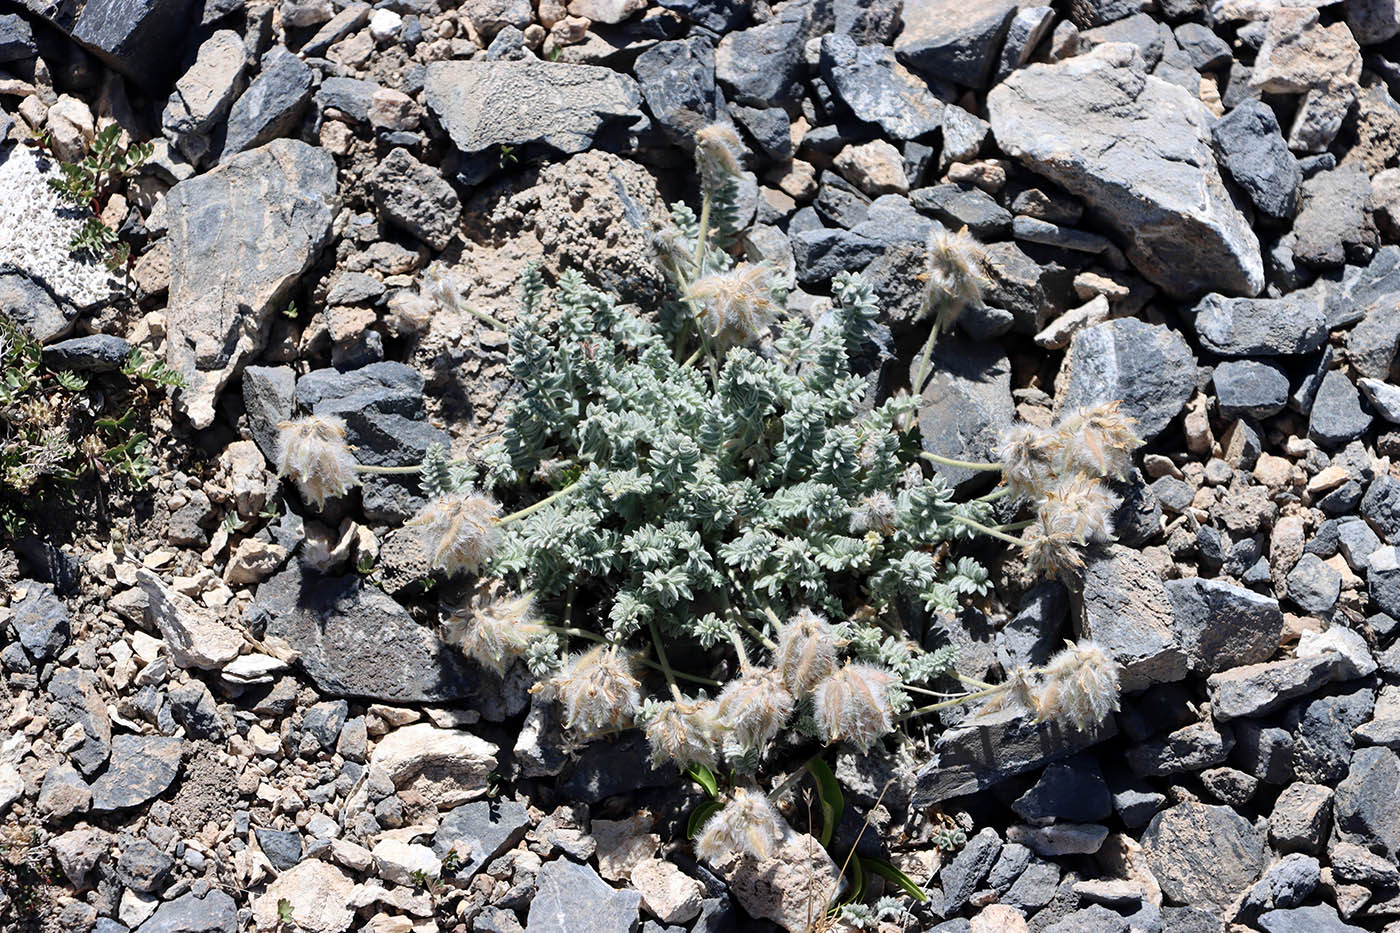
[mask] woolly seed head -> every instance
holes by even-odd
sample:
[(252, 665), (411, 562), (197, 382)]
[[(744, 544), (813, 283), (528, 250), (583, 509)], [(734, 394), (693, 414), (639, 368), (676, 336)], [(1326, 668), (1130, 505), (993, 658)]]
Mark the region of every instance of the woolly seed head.
[(547, 684), (564, 708), (566, 725), (585, 737), (625, 727), (629, 724), (640, 706), (639, 682), (633, 672), (631, 661), (614, 647), (600, 644), (581, 655), (576, 656)]
[(1023, 665), (1013, 668), (1002, 685), (1002, 689), (984, 699), (979, 714), (990, 714), (1006, 710), (1010, 710), (1020, 713), (1035, 713), (1038, 709), (1036, 686), (1031, 671)]
[(294, 420), (278, 424), (278, 475), (292, 478), (306, 500), (320, 507), (329, 499), (343, 495), (357, 484), (356, 462), (347, 445), (345, 422), (338, 417), (312, 415)]
[(898, 679), (890, 671), (872, 665), (850, 662), (817, 685), (814, 697), (814, 717), (828, 743), (840, 740), (848, 741), (863, 753), (893, 728), (893, 713), (888, 692)]
[(717, 864), (734, 855), (748, 855), (761, 861), (768, 858), (775, 852), (787, 830), (786, 825), (776, 808), (762, 791), (740, 787), (733, 790), (729, 801), (706, 822), (695, 844), (696, 855), (712, 864)]
[(748, 345), (757, 342), (769, 333), (781, 310), (775, 295), (778, 285), (769, 266), (762, 263), (740, 263), (725, 272), (713, 272), (700, 277), (692, 283), (683, 298), (692, 304), (698, 326), (723, 347)]
[(1035, 499), (1039, 499), (1052, 479), (1053, 464), (1064, 444), (1057, 431), (1044, 429), (1028, 423), (1020, 423), (1009, 428), (1002, 434), (999, 452), (999, 458), (1003, 468), (1003, 478), (1013, 496)]
[(1075, 409), (1062, 417), (1057, 429), (1064, 443), (1057, 472), (1064, 473), (1082, 471), (1098, 477), (1126, 477), (1132, 469), (1132, 453), (1144, 443), (1133, 431), (1135, 420), (1121, 413), (1121, 402), (1113, 401), (1086, 408)]
[(887, 492), (878, 492), (861, 498), (851, 511), (850, 530), (856, 533), (873, 531), (882, 536), (893, 534), (896, 528), (896, 520), (897, 508), (895, 500)]
[(651, 750), (652, 766), (658, 769), (663, 762), (671, 762), (680, 770), (692, 764), (699, 764), (714, 768), (719, 760), (715, 750), (720, 731), (715, 700), (700, 701), (677, 701), (664, 703), (661, 710), (647, 725), (645, 731)]
[(1094, 642), (1083, 641), (1064, 649), (1052, 658), (1044, 670), (1042, 687), (1037, 696), (1037, 710), (1040, 720), (1056, 718), (1066, 720), (1082, 731), (1094, 727), (1119, 708), (1119, 666)]
[(524, 655), (532, 642), (547, 634), (547, 629), (536, 621), (533, 612), (533, 595), (528, 593), (502, 597), (493, 592), (474, 596), (470, 607), (455, 611), (447, 621), (445, 640), (482, 665), (503, 676), (515, 659)]
[(1044, 498), (1038, 507), (1038, 521), (1050, 534), (1066, 535), (1077, 544), (1108, 542), (1112, 537), (1112, 517), (1122, 500), (1111, 492), (1102, 482), (1082, 474), (1077, 474), (1068, 478), (1061, 479), (1044, 492)]
[(740, 175), (742, 171), (741, 157), (745, 149), (732, 124), (712, 123), (698, 130), (695, 135), (695, 156), (704, 191), (715, 191), (727, 181)]
[(406, 525), (422, 527), (428, 536), (432, 553), (432, 566), (453, 575), (461, 573), (477, 573), (499, 546), (502, 535), (497, 523), (501, 512), (500, 505), (488, 495), (476, 490), (442, 496), (427, 503)]
[(1038, 515), (1036, 520), (1022, 535), (1023, 549), (1029, 566), (1034, 573), (1053, 579), (1065, 579), (1084, 566), (1078, 542), (1069, 532), (1056, 530), (1047, 524), (1043, 515)]
[(825, 617), (804, 607), (796, 612), (780, 630), (774, 657), (774, 662), (788, 690), (795, 696), (804, 696), (812, 691), (818, 682), (832, 673), (836, 667), (837, 647), (834, 630)]
[(718, 697), (718, 716), (722, 727), (732, 733), (737, 740), (746, 747), (761, 751), (778, 733), (787, 722), (795, 708), (795, 701), (776, 669), (756, 668), (729, 683)]
[(935, 315), (935, 332), (944, 332), (967, 306), (981, 304), (986, 277), (987, 258), (984, 248), (964, 228), (956, 233), (936, 227), (929, 237), (926, 247), (927, 286), (920, 318)]

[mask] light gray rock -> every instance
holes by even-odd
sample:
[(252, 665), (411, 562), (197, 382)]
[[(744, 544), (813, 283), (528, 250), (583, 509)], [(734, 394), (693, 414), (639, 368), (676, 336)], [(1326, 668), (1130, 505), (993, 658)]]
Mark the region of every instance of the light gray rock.
[(1207, 680), (1207, 689), (1214, 718), (1220, 720), (1261, 716), (1280, 708), (1293, 699), (1315, 692), (1327, 683), (1352, 679), (1358, 674), (1355, 665), (1338, 652), (1328, 651), (1316, 655), (1241, 666), (1211, 675)]
[(477, 871), (519, 842), (531, 825), (527, 809), (515, 800), (477, 801), (466, 803), (444, 814), (433, 838), (433, 851), (441, 859), (455, 846), (469, 853), (459, 859), (458, 867), (449, 874), (455, 880), (466, 884)]
[(241, 37), (231, 30), (218, 30), (200, 46), (195, 62), (177, 82), (162, 114), (162, 131), (192, 163), (198, 165), (205, 161), (211, 148), (213, 131), (225, 115), (242, 85), (245, 54)]
[(11, 622), (20, 643), (35, 661), (45, 662), (56, 658), (66, 645), (71, 635), (71, 628), (68, 610), (49, 585), (32, 580), (23, 580), (16, 586), (25, 594), (11, 603)]
[(289, 366), (249, 366), (244, 369), (242, 379), (243, 400), (253, 438), (269, 463), (277, 463), (277, 424), (292, 417), (295, 386), (295, 371)]
[(19, 326), (34, 339), (43, 343), (62, 337), (70, 331), (78, 315), (78, 310), (69, 303), (56, 300), (51, 293), (25, 274), (17, 272), (0, 273), (0, 313)]
[(694, 145), (695, 132), (714, 120), (717, 100), (714, 47), (710, 39), (702, 35), (695, 35), (685, 39), (658, 43), (638, 56), (633, 69), (649, 109), (667, 136), (674, 144), (688, 148)]
[(940, 126), (945, 105), (929, 89), (927, 81), (916, 77), (897, 61), (893, 52), (886, 46), (858, 46), (849, 36), (834, 34), (821, 39), (821, 67), (823, 78), (859, 120), (878, 124), (890, 136), (896, 139), (914, 139), (932, 132)]
[(1131, 47), (1110, 43), (1056, 64), (1036, 64), (1015, 72), (988, 94), (987, 109), (995, 137), (1002, 149), (1032, 170), (1049, 177), (1096, 208), (1124, 239), (1128, 256), (1143, 275), (1174, 297), (1185, 298), (1211, 291), (1256, 295), (1265, 284), (1259, 242), (1226, 190), (1212, 153), (1209, 111), (1183, 89), (1146, 74), (1141, 56)]
[(529, 933), (575, 933), (580, 930), (633, 930), (637, 925), (641, 894), (632, 890), (616, 890), (603, 881), (591, 867), (573, 862), (566, 858), (558, 858), (545, 864), (537, 876), (535, 897), (530, 902), (527, 926)]
[(52, 676), (47, 686), (50, 702), (49, 716), (52, 724), (61, 732), (76, 726), (82, 729), (82, 739), (67, 752), (75, 768), (85, 776), (91, 778), (108, 760), (112, 746), (111, 721), (104, 701), (97, 689), (95, 676), (90, 672), (74, 668), (59, 670)]
[(803, 49), (811, 27), (811, 6), (804, 4), (782, 4), (766, 22), (723, 35), (716, 49), (715, 66), (716, 79), (727, 90), (729, 99), (751, 106), (767, 107), (797, 96), (804, 70)]
[(461, 173), (474, 182), (497, 167), (500, 146), (523, 148), (516, 156), (522, 161), (538, 153), (553, 156), (576, 153), (596, 147), (616, 149), (627, 145), (628, 131), (646, 120), (640, 110), (641, 93), (634, 79), (604, 67), (541, 61), (533, 56), (519, 61), (442, 61), (429, 64), (424, 85), (428, 109), (445, 129), (460, 152), (471, 158)]
[(1337, 832), (1341, 837), (1382, 852), (1393, 861), (1400, 853), (1400, 797), (1394, 790), (1400, 783), (1400, 760), (1395, 751), (1382, 747), (1360, 748), (1353, 754), (1347, 776), (1336, 787), (1334, 809)]
[(1264, 833), (1229, 807), (1184, 802), (1155, 815), (1142, 838), (1147, 865), (1160, 884), (1165, 898), (1174, 903), (1225, 907), (1257, 879), (1264, 865)]
[(1219, 412), (1223, 418), (1232, 419), (1243, 417), (1262, 419), (1276, 414), (1286, 407), (1290, 388), (1287, 374), (1276, 364), (1250, 359), (1224, 361), (1215, 367), (1213, 376)]
[(336, 164), (328, 152), (297, 141), (278, 139), (261, 148), (237, 156), (209, 172), (177, 184), (167, 195), (171, 248), (171, 281), (167, 311), (169, 322), (168, 361), (189, 383), (177, 396), (177, 405), (197, 429), (209, 426), (214, 419), (214, 403), (225, 385), (265, 343), (272, 319), (285, 297), (328, 242), (336, 205)]
[(1057, 411), (1121, 400), (1123, 413), (1137, 420), (1135, 430), (1145, 441), (1157, 437), (1179, 413), (1195, 389), (1196, 364), (1188, 344), (1178, 333), (1163, 325), (1148, 324), (1135, 318), (1120, 318), (1086, 328), (1075, 333), (1063, 365), (1069, 374), (1060, 376), (1064, 395), (1057, 400)]
[(1226, 358), (1306, 354), (1320, 349), (1327, 339), (1326, 291), (1321, 286), (1293, 292), (1281, 298), (1232, 298), (1217, 294), (1207, 295), (1191, 308), (1188, 315), (1203, 348)]
[(1309, 413), (1309, 439), (1329, 449), (1338, 448), (1362, 436), (1370, 426), (1373, 418), (1363, 405), (1360, 394), (1351, 379), (1339, 368), (1326, 373), (1321, 382)]
[(1139, 690), (1153, 684), (1182, 680), (1187, 674), (1188, 657), (1173, 628), (1172, 604), (1154, 566), (1133, 549), (1112, 543), (1086, 555), (1077, 625), (1079, 638), (1095, 640), (1121, 667), (1120, 681), (1123, 692)]
[(203, 898), (197, 896), (193, 891), (161, 904), (148, 920), (139, 927), (136, 933), (236, 933), (238, 920), (236, 904), (228, 894), (218, 888), (209, 891)]

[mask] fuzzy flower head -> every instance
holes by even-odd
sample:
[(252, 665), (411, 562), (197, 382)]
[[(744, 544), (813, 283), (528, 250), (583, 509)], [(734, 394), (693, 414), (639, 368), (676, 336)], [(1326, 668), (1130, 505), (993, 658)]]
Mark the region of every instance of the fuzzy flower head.
[(1036, 574), (1052, 579), (1067, 579), (1084, 566), (1080, 544), (1069, 532), (1058, 530), (1047, 524), (1043, 515), (1038, 515), (1033, 524), (1022, 534), (1023, 549), (1029, 568)]
[(1094, 728), (1119, 707), (1119, 666), (1095, 643), (1087, 640), (1066, 648), (1053, 657), (1044, 669), (1042, 686), (1037, 695), (1037, 711), (1040, 720), (1061, 719), (1070, 722), (1079, 730)]
[(851, 509), (850, 530), (854, 533), (874, 532), (882, 536), (892, 535), (896, 529), (897, 506), (895, 501), (887, 492), (877, 492), (870, 495), (862, 497), (856, 505)]
[(777, 282), (770, 266), (762, 263), (740, 263), (725, 272), (713, 272), (697, 278), (682, 297), (693, 307), (698, 327), (722, 347), (741, 346), (756, 343), (769, 333), (781, 311), (778, 296), (781, 292), (781, 284)]
[(897, 682), (896, 676), (887, 670), (872, 665), (850, 662), (817, 685), (814, 696), (814, 717), (827, 743), (845, 740), (865, 753), (879, 738), (893, 730), (893, 712), (889, 697), (889, 688)]
[(787, 722), (795, 708), (795, 701), (778, 670), (755, 668), (729, 683), (718, 697), (718, 718), (723, 728), (732, 734), (744, 747), (762, 750), (774, 738)]
[(834, 630), (825, 617), (806, 608), (801, 608), (780, 629), (774, 659), (774, 663), (788, 690), (794, 695), (800, 697), (811, 693), (819, 681), (828, 676), (835, 670), (838, 646)]
[(700, 764), (712, 768), (717, 765), (718, 757), (716, 751), (720, 729), (717, 714), (717, 703), (713, 700), (699, 701), (676, 701), (665, 703), (660, 711), (646, 726), (645, 733), (650, 747), (653, 768), (659, 768), (663, 762), (670, 762), (682, 770), (693, 764)]
[(432, 558), (431, 566), (452, 575), (463, 573), (477, 573), (499, 546), (502, 536), (498, 523), (501, 511), (500, 504), (483, 492), (473, 490), (445, 495), (430, 501), (405, 525), (424, 528)]
[(1060, 434), (1052, 429), (1044, 429), (1028, 423), (1021, 423), (1013, 426), (1003, 433), (1000, 444), (999, 457), (1003, 470), (1003, 479), (1014, 497), (1037, 499), (1050, 482), (1063, 445)]
[(329, 499), (343, 495), (357, 484), (356, 463), (346, 441), (345, 422), (338, 417), (312, 415), (278, 424), (278, 475), (292, 478), (304, 498), (320, 507)]
[(934, 331), (941, 333), (947, 330), (966, 307), (980, 304), (987, 281), (987, 258), (984, 248), (964, 228), (956, 233), (938, 227), (930, 234), (926, 249), (926, 266), (927, 284), (920, 317), (935, 316)]
[(452, 614), (446, 626), (445, 640), (482, 665), (503, 676), (514, 660), (524, 655), (532, 642), (547, 634), (547, 629), (534, 619), (533, 594), (502, 596), (495, 592), (500, 587), (493, 587), (491, 592), (474, 595), (471, 605)]
[(1023, 665), (1013, 668), (999, 690), (983, 700), (978, 714), (991, 714), (1005, 710), (1009, 710), (1019, 713), (1033, 713), (1038, 711), (1037, 686), (1031, 670)]
[(574, 658), (546, 684), (563, 706), (565, 726), (586, 737), (626, 727), (631, 722), (641, 703), (638, 679), (634, 676), (632, 662), (615, 647), (601, 644)]
[(1101, 482), (1081, 473), (1066, 479), (1062, 479), (1046, 490), (1038, 509), (1038, 521), (1052, 534), (1064, 534), (1077, 544), (1103, 543), (1112, 539), (1112, 516), (1123, 500), (1114, 494)]
[(711, 865), (717, 864), (732, 856), (747, 855), (759, 860), (767, 859), (776, 851), (787, 831), (786, 825), (776, 808), (761, 790), (735, 787), (727, 803), (707, 820), (695, 844), (696, 854)]
[(701, 177), (703, 190), (713, 191), (721, 187), (728, 181), (740, 175), (742, 171), (741, 157), (745, 149), (732, 125), (714, 122), (698, 130), (695, 135), (695, 154), (697, 169)]
[(1132, 468), (1132, 453), (1144, 443), (1133, 431), (1135, 420), (1123, 414), (1118, 400), (1068, 412), (1061, 418), (1057, 431), (1063, 442), (1058, 473), (1084, 471), (1092, 476), (1122, 478), (1127, 476)]

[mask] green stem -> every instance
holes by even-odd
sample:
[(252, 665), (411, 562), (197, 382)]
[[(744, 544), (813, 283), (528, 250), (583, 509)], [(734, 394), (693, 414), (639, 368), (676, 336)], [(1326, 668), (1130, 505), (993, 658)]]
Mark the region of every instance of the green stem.
[(705, 348), (703, 343), (681, 364), (681, 368), (687, 368), (695, 363), (704, 352)]
[(648, 625), (659, 663), (674, 699), (678, 702), (684, 699), (676, 683), (675, 677), (662, 644), (662, 640), (654, 620), (648, 620)]
[(979, 502), (993, 502), (1005, 497), (1010, 493), (1010, 487), (1006, 486), (999, 486), (999, 487), (975, 500)]
[[(417, 464), (402, 466), (385, 466), (369, 465), (356, 463), (354, 467), (356, 472), (379, 474), (396, 474), (403, 475), (421, 473), (423, 464)], [(468, 457), (460, 457), (447, 462), (449, 466), (457, 466), (470, 462)]]
[(751, 667), (747, 652), (742, 642), (741, 636), (733, 629), (728, 629), (728, 635), (737, 652), (741, 666), (742, 673), (746, 674), (750, 671)]
[(576, 487), (576, 482), (557, 491), (544, 499), (504, 517), (498, 521), (498, 525), (504, 525), (524, 518), (546, 507), (561, 498)]
[(959, 680), (963, 682), (979, 689), (988, 689), (997, 686), (971, 677), (966, 676), (960, 673), (954, 672), (954, 676)]
[(758, 642), (771, 652), (776, 650), (776, 643), (771, 640), (755, 627), (746, 620), (736, 614), (735, 618), (744, 629)]
[(509, 333), (509, 327), (502, 322), (491, 316), (485, 313), (464, 305), (460, 309), (494, 329), (505, 333)]
[(1019, 538), (1005, 533), (976, 521), (960, 515), (952, 515), (954, 520), (982, 533), (1017, 546), (1023, 546), (1025, 542)]
[(956, 459), (925, 451), (919, 454), (923, 458), (947, 466), (979, 471), (1000, 471), (1004, 468), (999, 463), (985, 463)]
[(703, 275), (703, 266), (707, 243), (712, 203), (712, 194), (708, 191), (703, 194), (701, 213), (699, 218), (696, 254), (696, 276)]
[(1036, 523), (1035, 518), (1017, 522), (1004, 524), (996, 526), (999, 530), (1006, 531), (1015, 531), (1024, 529)]

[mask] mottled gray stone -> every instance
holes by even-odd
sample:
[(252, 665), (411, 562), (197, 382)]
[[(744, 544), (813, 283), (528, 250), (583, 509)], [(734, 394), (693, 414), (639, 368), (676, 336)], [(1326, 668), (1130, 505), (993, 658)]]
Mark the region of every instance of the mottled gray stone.
[(1143, 835), (1142, 842), (1148, 866), (1160, 884), (1165, 898), (1173, 903), (1226, 907), (1255, 880), (1264, 866), (1264, 833), (1229, 807), (1184, 802), (1156, 815)]
[(1184, 407), (1195, 388), (1196, 364), (1188, 344), (1179, 334), (1163, 325), (1148, 324), (1135, 318), (1120, 318), (1077, 331), (1063, 363), (1068, 370), (1063, 399), (1057, 400), (1059, 411), (1121, 400), (1123, 413), (1135, 419), (1137, 435), (1148, 441), (1160, 434)]
[(1095, 640), (1121, 666), (1120, 680), (1123, 691), (1140, 690), (1152, 684), (1180, 680), (1186, 677), (1188, 658), (1174, 631), (1172, 604), (1154, 566), (1133, 549), (1113, 544), (1095, 550), (1086, 556), (1078, 621), (1078, 637)]
[(1164, 585), (1172, 606), (1172, 625), (1187, 656), (1189, 668), (1196, 673), (1214, 673), (1231, 667), (1267, 661), (1278, 648), (1282, 632), (1283, 616), (1277, 600), (1222, 581), (1197, 578), (1167, 580)]
[(168, 361), (189, 383), (177, 396), (177, 404), (197, 428), (209, 427), (214, 417), (214, 402), (226, 383), (265, 342), (275, 312), (330, 238), (336, 195), (336, 167), (330, 153), (297, 141), (278, 139), (257, 150), (240, 154), (211, 171), (175, 185), (166, 196), (171, 252), (171, 281), (167, 311), (169, 320)]
[(292, 417), (296, 374), (290, 366), (249, 366), (244, 369), (242, 379), (242, 391), (245, 410), (253, 438), (269, 463), (277, 463), (277, 448), (278, 424)]
[(1315, 554), (1304, 554), (1287, 576), (1287, 597), (1305, 612), (1318, 615), (1329, 615), (1340, 594), (1341, 574)]
[(182, 753), (181, 740), (175, 737), (124, 735), (113, 736), (111, 743), (111, 756), (107, 770), (92, 783), (92, 809), (96, 814), (126, 809), (140, 805), (160, 795), (173, 783), (179, 771)]
[[(921, 394), (919, 424), (925, 449), (946, 457), (981, 462), (993, 461), (1000, 436), (1014, 421), (1014, 408), (1010, 392), (1010, 363), (1005, 351), (995, 344), (971, 342), (959, 336), (941, 337), (935, 347), (930, 378)], [(933, 470), (955, 489), (965, 489), (984, 480), (986, 473), (934, 463)]]
[(1400, 784), (1400, 760), (1395, 751), (1382, 747), (1365, 747), (1357, 750), (1352, 757), (1348, 774), (1335, 788), (1334, 811), (1337, 831), (1342, 837), (1380, 851), (1393, 860), (1400, 856), (1400, 797), (1395, 790)]
[(1283, 410), (1288, 405), (1289, 381), (1286, 373), (1276, 364), (1248, 359), (1224, 361), (1215, 368), (1213, 376), (1220, 416), (1229, 419), (1247, 417), (1257, 419), (1269, 417)]
[(234, 933), (237, 929), (237, 907), (232, 897), (216, 887), (201, 898), (192, 891), (160, 905), (147, 921), (138, 928), (136, 933)]
[(45, 343), (63, 336), (70, 331), (78, 315), (78, 309), (66, 302), (58, 300), (46, 289), (22, 272), (7, 271), (0, 275), (0, 313), (22, 328), (35, 340)]
[(1216, 294), (1206, 296), (1190, 309), (1188, 316), (1204, 349), (1225, 357), (1250, 357), (1306, 354), (1320, 349), (1326, 341), (1328, 328), (1325, 310), (1326, 294), (1322, 288), (1310, 288), (1275, 299), (1230, 298)]
[(17, 586), (25, 595), (11, 603), (11, 623), (21, 644), (36, 661), (44, 662), (57, 657), (66, 645), (71, 635), (69, 612), (50, 586), (33, 580), (23, 580)]
[(878, 124), (890, 136), (896, 139), (914, 139), (932, 132), (940, 126), (945, 105), (930, 91), (926, 81), (916, 77), (896, 61), (893, 51), (884, 46), (859, 46), (847, 35), (833, 34), (822, 38), (820, 64), (822, 76), (834, 92), (859, 120)]
[[(1216, 121), (1212, 128), (1212, 135), (1223, 166), (1261, 212), (1276, 218), (1291, 217), (1297, 208), (1299, 187), (1302, 182), (1302, 173), (1297, 160), (1288, 149), (1272, 109), (1260, 100), (1247, 100)], [(1178, 30), (1193, 26), (1203, 29), (1199, 24), (1184, 24)]]
[(460, 841), (468, 854), (460, 859), (458, 868), (450, 873), (454, 880), (467, 884), (477, 871), (519, 842), (532, 824), (525, 806), (513, 800), (477, 801), (464, 804), (444, 814), (433, 838), (433, 851), (441, 858)]
[(536, 894), (530, 902), (527, 923), (529, 933), (576, 933), (581, 929), (626, 931), (634, 929), (639, 919), (640, 893), (633, 890), (618, 890), (605, 883), (591, 867), (573, 862), (566, 858), (558, 858), (545, 864), (536, 878)]
[(226, 163), (235, 155), (262, 145), (276, 138), (289, 135), (300, 120), (312, 94), (314, 75), (309, 65), (280, 46), (275, 46), (262, 58), (260, 74), (234, 103), (229, 113), (221, 161)]
[(663, 130), (674, 144), (686, 147), (693, 146), (695, 132), (714, 120), (717, 100), (714, 48), (711, 39), (701, 34), (684, 39), (658, 43), (638, 56), (633, 69), (648, 107)]
[(905, 0), (900, 34), (895, 38), (894, 49), (900, 60), (921, 74), (978, 89), (986, 86), (1011, 21), (1019, 7), (1014, 0), (1000, 0), (979, 4), (969, 4), (960, 0)]
[(986, 110), (998, 143), (1006, 153), (1086, 200), (1125, 239), (1127, 255), (1143, 275), (1174, 297), (1185, 298), (1211, 291), (1254, 296), (1265, 284), (1259, 242), (1223, 184), (1212, 152), (1209, 111), (1183, 89), (1146, 74), (1142, 56), (1122, 45), (1110, 44), (1055, 64), (1036, 64), (1015, 72), (988, 94)]
[(456, 192), (438, 171), (421, 162), (405, 149), (395, 148), (387, 155), (367, 178), (378, 210), (388, 222), (408, 232), (437, 250), (445, 249), (455, 235), (461, 211), (461, 202)]
[(1331, 370), (1324, 377), (1314, 399), (1310, 413), (1308, 433), (1310, 439), (1327, 448), (1334, 449), (1362, 436), (1371, 425), (1372, 416), (1363, 406), (1359, 391), (1343, 370)]
[(301, 653), (301, 664), (319, 689), (330, 696), (370, 698), (390, 702), (441, 702), (472, 697), (479, 679), (459, 653), (445, 645), (428, 627), (417, 624), (408, 612), (377, 588), (365, 585), (357, 575), (331, 579), (302, 569), (293, 561), (288, 568), (259, 586), (254, 610), (265, 613), (268, 634), (284, 639)]
[(772, 106), (797, 96), (804, 70), (803, 49), (811, 27), (812, 8), (805, 4), (786, 4), (776, 8), (773, 15), (766, 22), (724, 35), (717, 46), (715, 57), (716, 80), (729, 91), (730, 99), (752, 106)]

